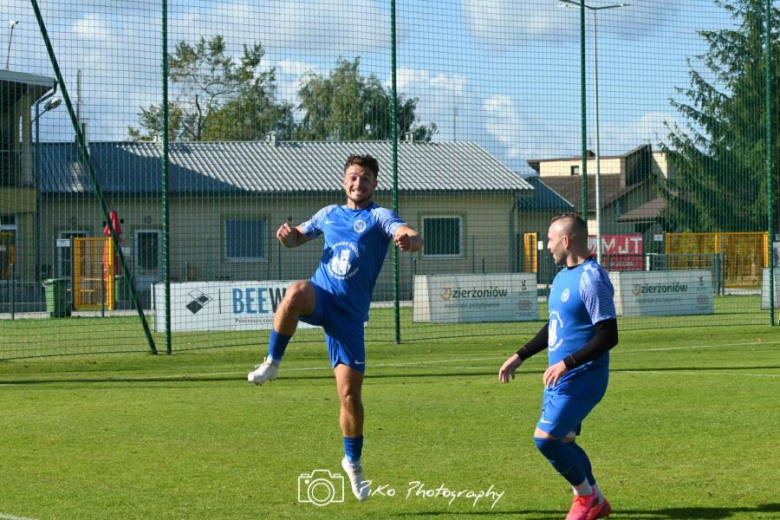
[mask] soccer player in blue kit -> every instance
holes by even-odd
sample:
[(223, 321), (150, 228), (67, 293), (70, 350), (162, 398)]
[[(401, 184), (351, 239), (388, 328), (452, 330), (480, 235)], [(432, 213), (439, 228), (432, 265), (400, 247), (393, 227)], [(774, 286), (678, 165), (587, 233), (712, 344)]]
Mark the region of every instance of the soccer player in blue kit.
[(392, 240), (401, 251), (419, 251), (423, 245), (422, 237), (394, 212), (376, 205), (371, 198), (376, 187), (379, 168), (377, 160), (369, 155), (350, 155), (344, 167), (343, 187), (347, 198), (347, 205), (330, 205), (320, 210), (309, 220), (295, 227), (285, 223), (277, 231), (277, 237), (284, 247), (294, 248), (324, 234), (324, 250), (317, 270), (309, 280), (295, 282), (289, 286), (276, 312), (266, 358), (247, 378), (250, 383), (260, 384), (276, 378), (283, 355), (299, 321), (323, 327), (330, 359), (334, 372), (341, 405), (340, 418), (345, 454), (342, 465), (350, 480), (353, 493), (358, 500), (366, 500), (370, 494), (369, 484), (364, 477), (361, 462), (364, 414), (361, 394), (365, 368), (364, 324), (367, 320), (373, 289)]
[(596, 484), (589, 458), (575, 440), (581, 429), (581, 423), (602, 398), (607, 390), (609, 366), (609, 350), (618, 343), (618, 336), (613, 287), (605, 271), (592, 259), (588, 246), (587, 224), (576, 214), (569, 213), (553, 217), (548, 233), (548, 248), (556, 263), (563, 268), (554, 279), (548, 300), (549, 320), (536, 336), (505, 362), (499, 372), (499, 381), (508, 383), (524, 360), (543, 350), (548, 349), (549, 366), (543, 374), (544, 392), (542, 412), (534, 433), (534, 440), (538, 449), (569, 483), (574, 491), (574, 499), (566, 520), (590, 520), (609, 517), (612, 509)]

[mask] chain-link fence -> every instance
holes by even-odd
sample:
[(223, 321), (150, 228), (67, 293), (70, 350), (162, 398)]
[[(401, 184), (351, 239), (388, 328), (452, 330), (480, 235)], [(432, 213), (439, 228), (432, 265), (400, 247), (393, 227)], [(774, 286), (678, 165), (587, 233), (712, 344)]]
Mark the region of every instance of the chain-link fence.
[[(546, 316), (546, 296), (557, 269), (546, 249), (549, 218), (565, 211), (587, 216), (593, 252), (612, 276), (622, 328), (771, 324), (778, 291), (768, 282), (775, 263), (777, 162), (778, 10), (770, 1), (639, 0), (628, 4), (576, 0), (408, 1), (163, 2), (147, 0), (62, 2), (11, 0), (0, 5), (0, 311), (0, 358), (103, 352), (185, 349), (264, 344), (275, 310), (289, 281), (310, 277), (324, 253), (321, 239), (295, 249), (283, 249), (274, 235), (281, 224), (299, 225), (327, 205), (346, 203), (342, 181), (346, 156), (369, 153), (380, 161), (376, 203), (394, 209), (426, 240), (422, 252), (400, 253), (391, 246), (374, 290), (368, 339), (413, 341), (492, 334), (524, 334), (538, 329)], [(321, 331), (301, 329), (297, 340), (320, 340)], [(349, 254), (332, 266), (349, 273)]]

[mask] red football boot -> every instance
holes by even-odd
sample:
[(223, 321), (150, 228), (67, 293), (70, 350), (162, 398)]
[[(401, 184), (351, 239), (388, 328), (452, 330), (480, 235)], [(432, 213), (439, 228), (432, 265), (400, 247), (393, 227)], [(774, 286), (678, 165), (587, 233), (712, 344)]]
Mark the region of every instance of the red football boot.
[(611, 507), (608, 501), (606, 499), (600, 504), (595, 504), (590, 511), (587, 516), (587, 520), (594, 520), (603, 518), (607, 518), (611, 513)]
[(583, 496), (579, 495), (575, 495), (569, 512), (565, 520), (587, 520), (590, 512), (593, 508), (597, 499), (596, 493), (594, 492), (589, 495)]

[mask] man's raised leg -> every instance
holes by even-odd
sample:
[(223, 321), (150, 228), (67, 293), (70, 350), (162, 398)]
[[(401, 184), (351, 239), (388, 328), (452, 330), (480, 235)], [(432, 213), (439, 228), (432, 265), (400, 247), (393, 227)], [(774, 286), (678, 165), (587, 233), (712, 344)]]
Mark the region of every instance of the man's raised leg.
[(362, 401), (362, 387), (364, 374), (344, 364), (338, 364), (334, 369), (341, 406), (340, 411), (340, 424), (344, 439), (345, 456), (342, 462), (342, 467), (348, 475), (353, 493), (358, 500), (366, 500), (370, 494), (369, 482), (365, 478), (360, 460), (362, 455), (364, 411)]
[(275, 313), (273, 328), (270, 335), (268, 349), (268, 355), (261, 364), (256, 366), (256, 370), (248, 374), (248, 382), (260, 385), (267, 381), (275, 379), (278, 373), (279, 366), (287, 346), (296, 329), (300, 316), (310, 314), (314, 311), (316, 302), (316, 292), (313, 285), (307, 281), (298, 281), (289, 286)]

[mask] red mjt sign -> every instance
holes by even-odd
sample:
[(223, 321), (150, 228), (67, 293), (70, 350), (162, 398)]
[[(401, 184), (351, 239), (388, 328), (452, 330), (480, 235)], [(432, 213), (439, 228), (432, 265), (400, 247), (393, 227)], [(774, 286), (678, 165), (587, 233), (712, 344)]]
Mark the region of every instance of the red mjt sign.
[[(638, 271), (643, 269), (643, 236), (640, 234), (611, 234), (609, 235), (602, 235), (602, 263), (605, 269), (619, 271)], [(589, 247), (593, 255), (596, 256), (596, 235), (589, 235)]]

